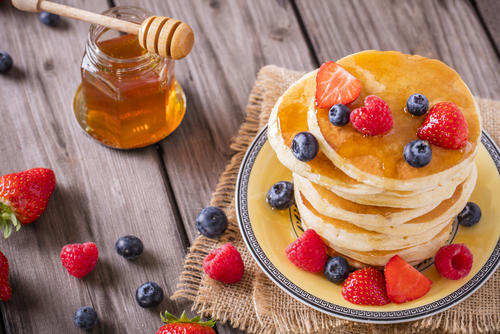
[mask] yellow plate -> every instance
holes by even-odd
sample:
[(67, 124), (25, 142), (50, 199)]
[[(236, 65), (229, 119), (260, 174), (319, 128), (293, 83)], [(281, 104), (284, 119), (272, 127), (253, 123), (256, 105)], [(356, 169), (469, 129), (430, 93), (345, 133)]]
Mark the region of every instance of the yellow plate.
[(272, 210), (265, 200), (268, 189), (276, 182), (284, 180), (291, 181), (291, 172), (281, 164), (267, 141), (266, 127), (256, 138), (250, 147), (242, 163), (239, 174), (236, 191), (236, 204), (240, 229), (248, 249), (264, 272), (283, 290), (301, 302), (327, 314), (354, 321), (377, 323), (392, 323), (410, 321), (426, 317), (443, 311), (464, 300), (483, 284), (493, 274), (500, 263), (500, 225), (497, 220), (500, 215), (500, 206), (496, 199), (500, 197), (500, 151), (491, 138), (483, 131), (482, 142), (476, 162), (479, 175), (476, 187), (470, 199), (482, 208), (482, 220), (473, 227), (459, 227), (449, 242), (466, 244), (473, 254), (474, 260), (472, 269), (468, 276), (460, 280), (454, 281), (442, 278), (436, 270), (431, 259), (419, 268), (433, 283), (430, 291), (423, 297), (417, 300), (402, 304), (391, 303), (384, 306), (371, 306), (355, 305), (344, 300), (341, 294), (341, 286), (330, 283), (321, 273), (315, 274), (301, 270), (288, 261), (284, 250), (300, 233), (300, 218), (295, 208), (283, 211)]

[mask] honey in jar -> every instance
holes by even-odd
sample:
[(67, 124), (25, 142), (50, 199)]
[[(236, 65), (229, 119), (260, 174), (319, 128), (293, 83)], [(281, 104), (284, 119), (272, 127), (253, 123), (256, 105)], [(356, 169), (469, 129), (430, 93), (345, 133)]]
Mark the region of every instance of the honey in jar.
[[(75, 98), (74, 106), (75, 114), (79, 123), (86, 132), (103, 144), (116, 148), (127, 149), (143, 147), (158, 142), (174, 131), (183, 119), (185, 111), (185, 98), (183, 92), (174, 75), (174, 61), (149, 53), (141, 47), (135, 35), (123, 34), (98, 26), (91, 26), (81, 69), (82, 83)], [(148, 16), (145, 12), (136, 8), (118, 7), (103, 13), (138, 23)]]

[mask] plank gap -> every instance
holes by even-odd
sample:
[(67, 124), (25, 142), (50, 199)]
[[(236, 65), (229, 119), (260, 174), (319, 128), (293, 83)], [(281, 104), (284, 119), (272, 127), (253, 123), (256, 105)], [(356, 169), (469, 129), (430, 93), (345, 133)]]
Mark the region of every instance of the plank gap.
[(295, 0), (290, 0), (291, 5), (294, 15), (296, 19), (302, 35), (304, 39), (311, 57), (314, 63), (315, 67), (319, 67), (321, 63), (315, 51), (312, 41), (311, 37), (305, 24), (303, 20)]
[(479, 22), (487, 37), (487, 38), (491, 45), (498, 59), (500, 60), (500, 51), (487, 24), (481, 12), (477, 3), (477, 0), (469, 0), (471, 5), (475, 12), (475, 13), (478, 18)]
[(114, 0), (107, 0), (107, 4), (109, 8), (116, 7), (116, 4)]

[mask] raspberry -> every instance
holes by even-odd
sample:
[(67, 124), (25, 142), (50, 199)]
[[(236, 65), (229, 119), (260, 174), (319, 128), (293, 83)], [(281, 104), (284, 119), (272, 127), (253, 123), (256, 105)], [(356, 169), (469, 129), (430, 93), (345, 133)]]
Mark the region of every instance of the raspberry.
[(286, 248), (286, 253), (289, 260), (301, 269), (311, 272), (319, 272), (323, 271), (327, 260), (326, 248), (320, 236), (312, 229), (307, 229), (301, 237), (296, 240)]
[(354, 128), (355, 129), (363, 134), (373, 136), (383, 134), (389, 131), (393, 126), (393, 121), (392, 114), (386, 102), (377, 96), (371, 95), (365, 98), (363, 107), (358, 108), (352, 111), (350, 115), (350, 120)]
[(78, 278), (82, 278), (92, 271), (96, 264), (98, 259), (98, 250), (96, 245), (91, 242), (80, 244), (70, 244), (63, 247), (60, 254), (60, 257), (62, 264), (67, 270), (69, 274)]
[(451, 244), (446, 246), (441, 247), (436, 254), (435, 259), (435, 265), (437, 270), (442, 276), (452, 280), (457, 280), (468, 275), (471, 269), (473, 261), (473, 256), (469, 249), (463, 244)]
[(240, 254), (234, 246), (229, 243), (225, 243), (222, 247), (213, 250), (203, 261), (203, 268), (205, 272), (210, 278), (226, 283), (235, 283), (241, 280), (244, 272), (244, 265)]

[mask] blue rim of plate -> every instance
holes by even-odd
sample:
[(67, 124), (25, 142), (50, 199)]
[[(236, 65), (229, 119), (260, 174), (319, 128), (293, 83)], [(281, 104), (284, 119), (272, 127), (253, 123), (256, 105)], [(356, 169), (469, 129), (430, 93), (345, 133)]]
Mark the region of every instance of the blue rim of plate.
[[(260, 246), (256, 238), (251, 225), (248, 210), (247, 192), (251, 171), (257, 156), (267, 140), (267, 125), (256, 137), (249, 147), (243, 159), (238, 175), (236, 187), (235, 201), (238, 223), (244, 242), (255, 260), (260, 267), (272, 281), (288, 294), (299, 301), (321, 312), (340, 318), (358, 322), (384, 324), (406, 322), (421, 319), (441, 312), (459, 303), (467, 298), (486, 282), (500, 265), (500, 238), (492, 253), (484, 265), (475, 276), (454, 292), (438, 300), (423, 306), (399, 311), (388, 311), (382, 312), (358, 310), (337, 305), (324, 300), (307, 292), (292, 282), (279, 271), (268, 258)], [(488, 134), (483, 129), (481, 141), (493, 160), (500, 175), (500, 151), (498, 147)]]

